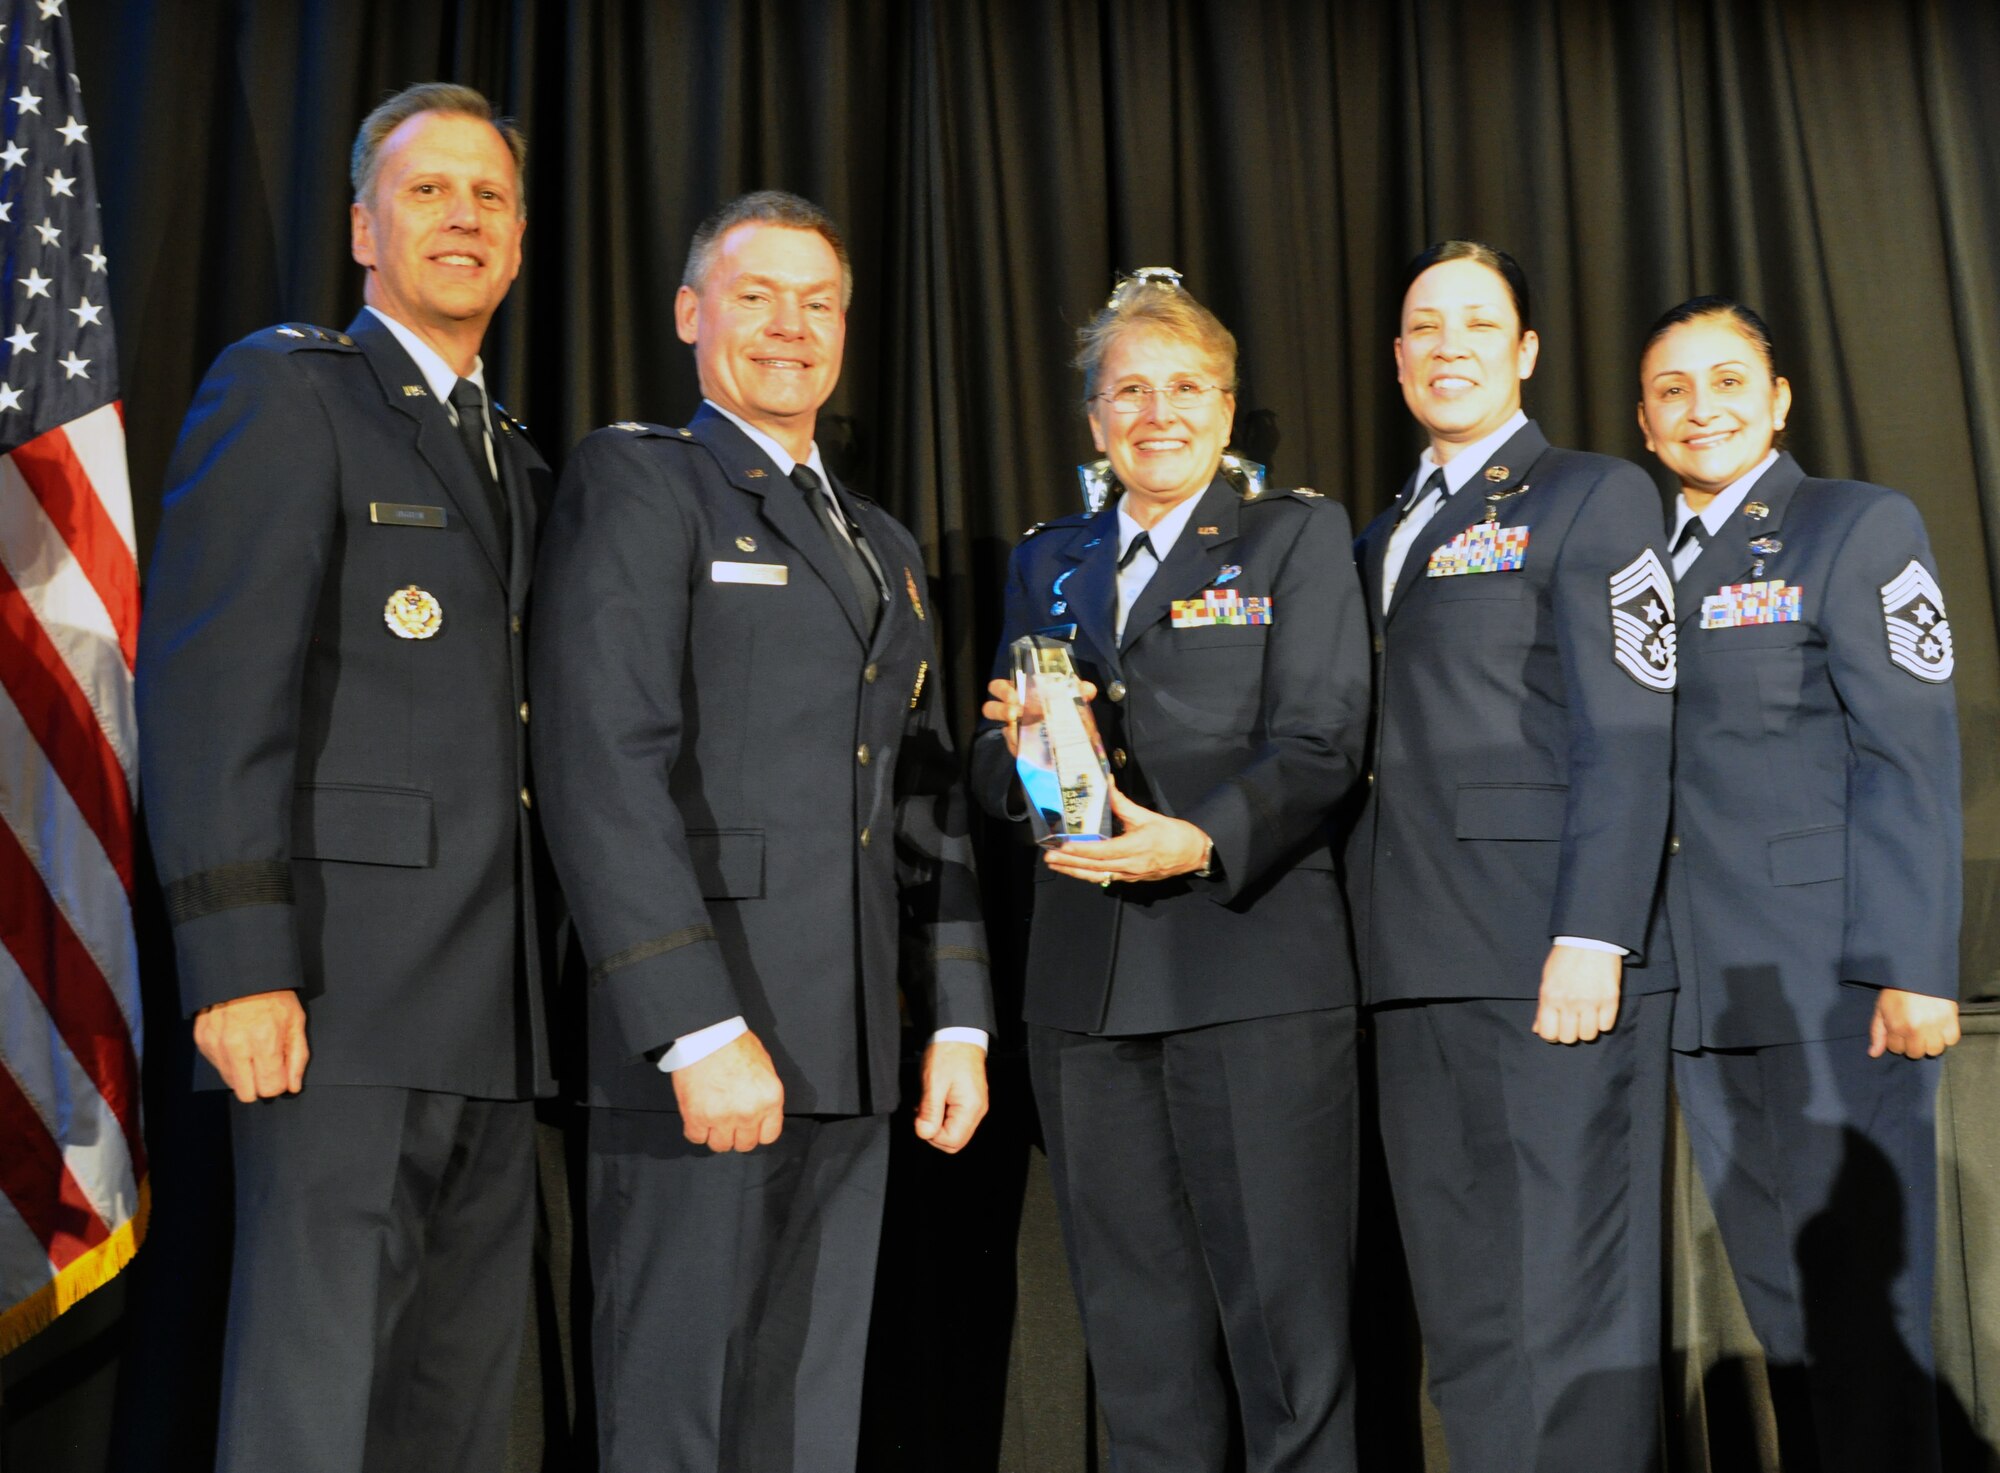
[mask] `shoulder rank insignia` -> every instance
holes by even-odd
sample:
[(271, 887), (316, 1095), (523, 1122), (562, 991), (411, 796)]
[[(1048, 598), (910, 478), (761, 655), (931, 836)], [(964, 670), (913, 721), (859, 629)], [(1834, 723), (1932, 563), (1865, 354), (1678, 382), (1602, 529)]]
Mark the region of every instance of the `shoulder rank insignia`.
[(1880, 589), (1890, 658), (1894, 664), (1925, 682), (1942, 683), (1950, 679), (1955, 667), (1953, 640), (1939, 587), (1930, 571), (1913, 558), (1901, 573)]
[(1643, 687), (1657, 692), (1673, 692), (1677, 677), (1677, 639), (1672, 582), (1654, 549), (1649, 548), (1608, 578), (1613, 643), (1612, 652), (1615, 663)]
[(280, 335), (296, 339), (303, 339), (308, 335), (304, 332), (286, 324), (275, 329)]
[(1435, 549), (1429, 558), (1425, 576), (1431, 578), (1514, 571), (1523, 568), (1531, 530), (1525, 524), (1505, 528), (1489, 522), (1475, 525)]
[(1788, 585), (1780, 578), (1725, 586), (1702, 600), (1700, 628), (1707, 630), (1796, 622), (1801, 619), (1803, 589), (1797, 585)]
[(384, 609), (385, 624), (391, 632), (401, 639), (420, 640), (432, 638), (441, 626), (442, 608), (434, 595), (413, 584), (390, 594)]
[(643, 433), (649, 428), (645, 423), (629, 420), (625, 420), (611, 423), (608, 427), (632, 433)]

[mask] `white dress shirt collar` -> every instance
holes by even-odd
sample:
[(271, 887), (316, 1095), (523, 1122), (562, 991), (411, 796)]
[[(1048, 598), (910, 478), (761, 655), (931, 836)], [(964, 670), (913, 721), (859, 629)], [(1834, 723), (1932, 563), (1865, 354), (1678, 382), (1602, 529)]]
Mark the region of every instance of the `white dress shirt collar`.
[[(371, 304), (366, 308), (388, 328), (416, 364), (433, 394), (456, 422), (456, 410), (451, 404), (451, 395), (459, 376), (434, 348), (401, 322)], [(479, 387), (483, 396), (487, 395), (483, 375), (483, 359), (475, 358), (472, 371), (464, 376)]]
[[(1459, 450), (1443, 467), (1447, 495), (1453, 495), (1478, 473), (1501, 447), (1528, 422), (1524, 411), (1518, 409), (1505, 423), (1480, 440)], [(1420, 456), (1416, 483), (1419, 490), (1439, 464), (1432, 449), (1427, 446)]]
[[(771, 460), (783, 476), (789, 477), (798, 462), (769, 435), (733, 412), (709, 399), (704, 399), (704, 403), (729, 420), (757, 445)], [(805, 464), (818, 475), (822, 487), (826, 487), (830, 496), (830, 481), (823, 464), (816, 440), (811, 445)]]
[[(1760, 462), (1715, 496), (1699, 514), (1705, 539), (1712, 539), (1747, 497), (1754, 486), (1775, 462), (1780, 452), (1773, 448)], [(1676, 520), (1667, 545), (1675, 546), (1688, 522), (1696, 516), (1682, 491), (1676, 498)]]
[(1146, 531), (1154, 558), (1162, 563), (1167, 558), (1205, 492), (1205, 490), (1189, 496), (1166, 513), (1150, 528), (1143, 528), (1129, 513), (1123, 495), (1117, 503), (1118, 555), (1121, 561), (1131, 543), (1141, 531)]

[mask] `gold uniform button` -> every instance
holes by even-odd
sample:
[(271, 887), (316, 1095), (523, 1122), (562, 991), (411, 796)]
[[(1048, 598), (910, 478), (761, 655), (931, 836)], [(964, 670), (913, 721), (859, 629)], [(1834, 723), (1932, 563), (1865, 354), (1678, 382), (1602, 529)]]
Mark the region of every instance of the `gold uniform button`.
[(871, 662), (864, 668), (863, 675), (865, 683), (871, 684), (875, 683), (879, 675), (879, 668), (877, 663)]
[(532, 799), (530, 791), (526, 786), (520, 789), (520, 801), (524, 809), (532, 809)]
[(1670, 856), (1678, 855), (1681, 849), (1681, 842), (1678, 836), (1671, 836), (1667, 847), (1667, 851)]
[(1121, 681), (1114, 680), (1107, 686), (1106, 693), (1109, 699), (1115, 703), (1124, 701), (1127, 690), (1126, 684)]
[(1128, 755), (1122, 747), (1114, 749), (1112, 756), (1113, 763), (1117, 768), (1122, 769), (1128, 764)]
[(1376, 775), (1372, 770), (1366, 774), (1366, 781), (1368, 785), (1372, 787), (1376, 781)]
[(528, 702), (522, 701), (518, 708), (518, 713), (521, 723), (525, 725), (528, 724), (530, 717), (530, 708)]
[(870, 751), (867, 744), (863, 743), (857, 748), (856, 755), (858, 763), (863, 766), (868, 766), (870, 759)]
[(859, 836), (859, 843), (861, 848), (868, 849), (870, 842), (870, 829), (864, 827)]
[(517, 635), (521, 633), (522, 627), (522, 621), (518, 614), (512, 616), (510, 620), (510, 629), (512, 633)]

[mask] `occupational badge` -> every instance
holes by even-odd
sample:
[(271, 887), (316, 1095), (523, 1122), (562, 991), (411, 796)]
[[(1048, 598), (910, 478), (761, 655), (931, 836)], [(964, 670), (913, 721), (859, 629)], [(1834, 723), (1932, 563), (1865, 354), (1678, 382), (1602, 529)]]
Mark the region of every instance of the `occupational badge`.
[(1529, 525), (1502, 527), (1491, 521), (1474, 525), (1435, 549), (1428, 560), (1425, 576), (1431, 578), (1514, 571), (1523, 567), (1530, 536)]
[(917, 618), (921, 621), (926, 619), (915, 578), (911, 569), (906, 565), (904, 569), (906, 590), (913, 610)]
[(1762, 579), (1765, 569), (1765, 560), (1783, 550), (1784, 544), (1779, 538), (1764, 536), (1752, 540), (1748, 546), (1754, 558), (1752, 573), (1753, 579)]
[(1939, 586), (1927, 568), (1913, 558), (1900, 574), (1880, 589), (1890, 658), (1894, 664), (1925, 682), (1942, 683), (1951, 677), (1955, 664), (1953, 641)]
[(1657, 554), (1650, 547), (1623, 568), (1612, 574), (1608, 579), (1614, 662), (1643, 687), (1658, 692), (1673, 692), (1677, 677), (1677, 638), (1672, 581)]
[(1231, 581), (1241, 575), (1242, 569), (1240, 565), (1230, 564), (1223, 567), (1218, 573), (1213, 581), (1218, 587)]
[(413, 584), (390, 594), (384, 609), (384, 619), (389, 630), (399, 638), (413, 640), (429, 639), (437, 633), (441, 625), (442, 609), (434, 595)]

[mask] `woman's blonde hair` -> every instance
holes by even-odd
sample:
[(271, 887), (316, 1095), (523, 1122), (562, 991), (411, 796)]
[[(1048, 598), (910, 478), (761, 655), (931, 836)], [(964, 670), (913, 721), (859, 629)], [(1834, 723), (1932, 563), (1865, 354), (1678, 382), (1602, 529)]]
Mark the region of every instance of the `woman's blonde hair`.
[(1217, 386), (1232, 394), (1237, 386), (1237, 342), (1220, 320), (1181, 286), (1167, 281), (1128, 278), (1113, 294), (1112, 299), (1079, 330), (1074, 365), (1082, 374), (1086, 401), (1096, 394), (1101, 366), (1113, 343), (1132, 333), (1150, 332), (1194, 346), (1215, 366)]

